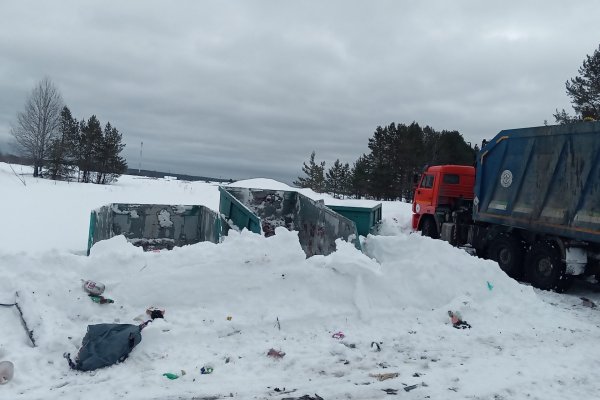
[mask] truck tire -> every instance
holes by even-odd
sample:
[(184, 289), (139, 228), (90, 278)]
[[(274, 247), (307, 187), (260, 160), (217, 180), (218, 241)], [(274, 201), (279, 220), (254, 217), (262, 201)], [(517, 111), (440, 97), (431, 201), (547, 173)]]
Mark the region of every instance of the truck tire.
[(560, 251), (557, 244), (550, 241), (541, 241), (535, 243), (528, 252), (526, 263), (527, 278), (534, 287), (545, 290), (556, 290), (558, 293), (564, 291), (568, 285), (568, 281), (566, 273), (566, 263), (562, 260)]
[(437, 225), (432, 217), (424, 217), (424, 218), (421, 224), (421, 232), (423, 236), (427, 236), (433, 238), (433, 239), (437, 239), (439, 238), (439, 234), (438, 230)]
[(497, 236), (491, 243), (488, 249), (486, 258), (497, 262), (502, 270), (511, 277), (518, 280), (523, 276), (523, 266), (524, 250), (521, 242), (517, 237), (504, 233)]

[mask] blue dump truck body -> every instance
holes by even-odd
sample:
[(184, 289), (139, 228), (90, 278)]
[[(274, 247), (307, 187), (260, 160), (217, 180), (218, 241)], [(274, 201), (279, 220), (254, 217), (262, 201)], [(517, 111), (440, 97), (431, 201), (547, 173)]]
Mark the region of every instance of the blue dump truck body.
[(472, 219), (477, 221), (504, 225), (541, 234), (554, 235), (576, 240), (600, 243), (600, 122), (585, 122), (585, 123), (506, 130), (502, 131), (483, 148), (477, 159), (475, 195)]

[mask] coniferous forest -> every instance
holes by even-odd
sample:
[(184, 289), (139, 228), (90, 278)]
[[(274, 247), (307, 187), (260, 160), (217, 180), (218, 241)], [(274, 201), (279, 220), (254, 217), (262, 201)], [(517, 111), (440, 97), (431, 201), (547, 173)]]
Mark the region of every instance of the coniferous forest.
[(331, 167), (327, 169), (324, 162), (315, 161), (316, 153), (312, 153), (309, 160), (302, 167), (303, 175), (293, 183), (298, 187), (310, 188), (318, 192), (327, 192), (337, 197), (371, 198), (381, 200), (412, 199), (413, 176), (420, 173), (427, 166), (446, 164), (473, 165), (478, 147), (465, 142), (461, 134), (456, 131), (437, 131), (429, 126), (421, 127), (418, 123), (414, 122), (409, 125), (392, 123), (386, 126), (378, 126), (368, 142), (368, 152), (360, 156), (352, 165), (336, 160)]

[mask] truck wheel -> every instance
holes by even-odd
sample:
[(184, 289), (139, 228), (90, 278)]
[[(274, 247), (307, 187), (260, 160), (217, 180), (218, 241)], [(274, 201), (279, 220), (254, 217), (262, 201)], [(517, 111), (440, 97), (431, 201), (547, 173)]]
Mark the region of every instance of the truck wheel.
[(566, 266), (564, 262), (561, 258), (559, 247), (554, 243), (547, 240), (542, 242), (537, 242), (532, 246), (527, 255), (526, 266), (527, 277), (534, 287), (545, 290), (555, 290), (560, 293), (567, 288), (568, 282), (566, 271)]
[(502, 270), (511, 277), (515, 279), (520, 279), (522, 275), (524, 250), (520, 240), (514, 236), (506, 234), (499, 234), (491, 243), (488, 249), (487, 256), (486, 258), (497, 262)]
[(427, 236), (430, 237), (434, 239), (438, 239), (439, 238), (439, 234), (437, 226), (433, 218), (431, 217), (426, 217), (423, 221), (421, 225), (421, 231), (423, 236)]

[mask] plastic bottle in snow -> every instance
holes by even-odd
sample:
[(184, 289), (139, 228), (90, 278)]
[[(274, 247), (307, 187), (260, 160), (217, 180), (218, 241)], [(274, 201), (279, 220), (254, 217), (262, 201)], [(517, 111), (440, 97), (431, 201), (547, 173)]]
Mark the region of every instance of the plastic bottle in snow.
[(0, 364), (0, 385), (8, 383), (13, 377), (14, 375), (14, 366), (12, 362), (8, 361), (1, 361)]
[(89, 280), (87, 280), (83, 282), (83, 288), (87, 293), (95, 296), (99, 296), (103, 293), (105, 289), (105, 285), (101, 283), (96, 282)]

